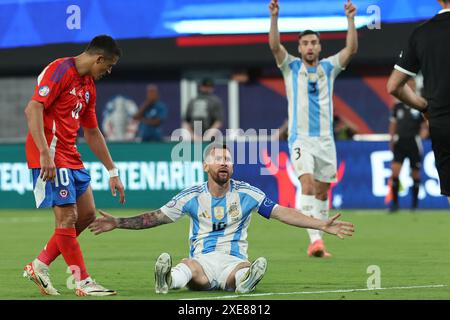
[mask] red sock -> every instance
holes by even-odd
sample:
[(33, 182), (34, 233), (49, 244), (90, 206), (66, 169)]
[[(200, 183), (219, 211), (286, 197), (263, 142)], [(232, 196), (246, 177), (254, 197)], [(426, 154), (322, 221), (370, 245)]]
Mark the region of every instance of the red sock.
[(83, 280), (89, 277), (85, 265), (80, 247), (78, 242), (76, 238), (76, 232), (75, 228), (56, 228), (55, 233), (56, 242), (60, 251), (64, 258), (67, 264), (71, 269), (72, 273), (77, 281)]
[[(47, 243), (45, 247), (41, 252), (38, 257), (39, 260), (49, 266), (61, 253), (61, 251), (59, 251), (58, 245), (56, 242), (56, 237), (54, 233), (53, 235)], [(77, 237), (79, 236), (82, 231), (81, 231), (77, 229)]]
[(47, 265), (49, 265), (60, 255), (60, 251), (57, 244), (56, 240), (56, 236), (54, 233), (53, 235), (48, 242), (45, 247), (41, 252), (38, 257), (39, 260)]
[[(58, 247), (56, 240), (55, 234), (53, 234), (53, 235), (48, 242), (37, 258), (42, 262), (49, 266), (61, 253)], [(77, 229), (76, 234), (77, 238), (79, 235), (82, 231)]]

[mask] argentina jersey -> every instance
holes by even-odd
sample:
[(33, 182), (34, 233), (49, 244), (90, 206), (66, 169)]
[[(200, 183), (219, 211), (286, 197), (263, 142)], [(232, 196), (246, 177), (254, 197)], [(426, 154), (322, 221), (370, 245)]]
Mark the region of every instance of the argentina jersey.
[(289, 130), (289, 145), (292, 145), (299, 136), (304, 137), (320, 137), (333, 135), (333, 92), (334, 80), (343, 69), (340, 65), (338, 55), (337, 54), (326, 59), (322, 59), (316, 67), (307, 67), (300, 59), (286, 53), (286, 59), (278, 66), (283, 74), (288, 102)]
[(252, 210), (256, 210), (259, 214), (268, 219), (276, 204), (266, 197), (263, 191), (246, 183), (230, 179), (230, 189), (223, 198), (214, 198), (208, 190), (207, 182), (184, 190), (174, 197), (165, 205), (160, 210), (174, 222), (186, 214), (190, 217), (190, 232), (189, 237), (191, 258), (203, 254), (216, 251), (234, 256), (243, 259), (247, 259), (247, 231), (250, 223)]

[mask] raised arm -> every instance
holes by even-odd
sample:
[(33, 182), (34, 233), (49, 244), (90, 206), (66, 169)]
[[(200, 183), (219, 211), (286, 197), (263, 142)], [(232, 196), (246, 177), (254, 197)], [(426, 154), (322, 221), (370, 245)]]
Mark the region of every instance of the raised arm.
[(271, 18), (270, 30), (269, 35), (269, 42), (270, 48), (275, 58), (277, 65), (281, 65), (286, 57), (287, 53), (286, 49), (282, 46), (280, 40), (280, 36), (278, 28), (278, 23), (279, 7), (278, 0), (271, 0), (269, 7), (270, 14)]
[(303, 214), (297, 210), (291, 208), (285, 207), (278, 205), (273, 210), (270, 217), (276, 219), (283, 223), (294, 226), (305, 228), (315, 229), (323, 231), (327, 233), (335, 235), (342, 239), (346, 236), (351, 236), (354, 231), (353, 224), (349, 222), (335, 220), (340, 217), (340, 214), (337, 214), (328, 220), (324, 221), (320, 220), (307, 216)]
[(144, 213), (140, 215), (132, 217), (122, 218), (115, 217), (101, 210), (98, 211), (102, 216), (101, 218), (97, 218), (89, 227), (90, 231), (97, 235), (101, 233), (111, 231), (117, 228), (120, 229), (128, 229), (135, 230), (146, 229), (173, 222), (172, 220), (162, 213), (160, 209), (153, 211)]
[(348, 23), (348, 28), (346, 40), (346, 44), (345, 48), (340, 51), (339, 58), (339, 62), (341, 67), (345, 68), (350, 62), (353, 56), (357, 53), (358, 47), (358, 36), (357, 31), (355, 25), (355, 17), (357, 9), (350, 0), (348, 0), (345, 6), (345, 13), (347, 17)]

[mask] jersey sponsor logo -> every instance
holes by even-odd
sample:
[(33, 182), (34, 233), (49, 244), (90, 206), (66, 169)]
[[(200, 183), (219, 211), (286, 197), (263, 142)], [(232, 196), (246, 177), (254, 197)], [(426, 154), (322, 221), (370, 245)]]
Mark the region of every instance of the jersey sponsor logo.
[(225, 212), (224, 207), (220, 206), (214, 208), (214, 213), (213, 211), (214, 217), (218, 220), (224, 219), (223, 218), (225, 214)]
[(38, 92), (41, 97), (44, 97), (48, 95), (50, 91), (50, 88), (47, 86), (45, 85), (40, 87)]
[(399, 55), (399, 58), (402, 58), (403, 56), (403, 51), (401, 51)]
[(89, 103), (90, 95), (89, 91), (86, 91), (85, 95), (85, 99), (86, 103)]
[(68, 195), (68, 191), (64, 189), (61, 189), (59, 193), (62, 198), (66, 198)]

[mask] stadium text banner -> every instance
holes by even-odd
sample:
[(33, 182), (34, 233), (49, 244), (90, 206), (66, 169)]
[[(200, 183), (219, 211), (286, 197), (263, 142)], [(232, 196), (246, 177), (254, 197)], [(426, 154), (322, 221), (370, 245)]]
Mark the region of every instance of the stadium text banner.
[[(121, 179), (126, 189), (126, 200), (125, 208), (157, 208), (163, 205), (177, 193), (185, 188), (206, 181), (201, 159), (201, 155), (194, 158), (195, 148), (191, 148), (193, 152), (187, 159), (175, 159), (173, 150), (181, 149), (175, 143), (159, 144), (135, 144), (110, 143), (109, 147), (120, 173)], [(368, 142), (338, 141), (336, 145), (338, 157), (338, 166), (337, 183), (333, 184), (330, 193), (330, 206), (339, 209), (370, 208), (386, 208), (389, 200), (389, 188), (391, 153), (386, 142)], [(243, 164), (238, 161), (242, 156), (236, 150), (244, 150), (239, 147), (234, 147), (235, 168), (233, 178), (247, 182), (261, 189), (272, 199), (283, 205), (293, 207), (298, 206), (301, 192), (301, 187), (290, 162), (287, 144), (281, 142), (278, 154), (272, 154), (264, 147), (258, 146), (257, 150), (256, 163), (248, 164), (248, 155), (244, 157), (247, 163)], [(24, 144), (0, 145), (0, 208), (33, 208), (34, 204), (31, 176), (25, 161)], [(439, 182), (429, 141), (424, 142), (424, 159), (422, 171), (422, 181), (419, 196), (421, 208), (449, 208), (445, 197), (440, 196)], [(93, 189), (97, 206), (102, 208), (119, 207), (118, 200), (112, 197), (108, 187), (109, 175), (84, 143), (78, 146), (91, 177), (91, 185)], [(400, 206), (404, 208), (409, 208), (411, 201), (410, 187), (412, 183), (409, 173), (409, 165), (406, 161), (401, 172)]]

